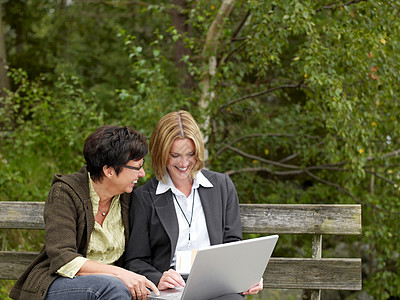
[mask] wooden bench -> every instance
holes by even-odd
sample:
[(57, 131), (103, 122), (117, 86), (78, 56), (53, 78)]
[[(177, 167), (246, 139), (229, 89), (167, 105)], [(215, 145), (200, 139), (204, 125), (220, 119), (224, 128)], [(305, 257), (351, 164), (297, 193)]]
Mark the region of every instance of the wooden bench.
[[(312, 290), (311, 299), (320, 299), (322, 290), (362, 290), (361, 258), (322, 258), (322, 235), (361, 235), (361, 205), (319, 205), (281, 204), (241, 204), (241, 215), (244, 233), (273, 234), (285, 235), (289, 234), (312, 235), (312, 257), (304, 258), (272, 257), (264, 275), (264, 284), (265, 288), (282, 289), (303, 289)], [(44, 229), (43, 214), (44, 202), (0, 202), (0, 229)], [(17, 251), (0, 251), (0, 279), (17, 279), (38, 253)]]

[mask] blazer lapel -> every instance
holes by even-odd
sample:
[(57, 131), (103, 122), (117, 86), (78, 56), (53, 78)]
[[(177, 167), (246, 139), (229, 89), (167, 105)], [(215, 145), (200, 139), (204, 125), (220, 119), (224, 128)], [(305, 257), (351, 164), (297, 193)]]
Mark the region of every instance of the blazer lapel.
[(179, 227), (172, 196), (171, 194), (172, 192), (170, 190), (162, 194), (155, 195), (153, 201), (158, 218), (159, 217), (160, 221), (164, 228), (170, 240), (171, 248), (171, 261), (175, 251), (178, 239), (179, 233)]
[(127, 248), (128, 243), (129, 239), (130, 232), (128, 231), (130, 230), (129, 223), (129, 213), (130, 209), (131, 193), (129, 194), (123, 193), (120, 197), (121, 213), (123, 225), (125, 229), (125, 247)]
[(209, 188), (205, 188), (201, 186), (198, 189), (202, 205), (206, 221), (207, 228), (210, 240), (211, 245), (218, 244), (222, 242), (222, 238), (221, 225), (222, 221), (221, 219), (222, 213), (220, 203), (217, 198), (220, 195), (216, 195), (214, 187)]

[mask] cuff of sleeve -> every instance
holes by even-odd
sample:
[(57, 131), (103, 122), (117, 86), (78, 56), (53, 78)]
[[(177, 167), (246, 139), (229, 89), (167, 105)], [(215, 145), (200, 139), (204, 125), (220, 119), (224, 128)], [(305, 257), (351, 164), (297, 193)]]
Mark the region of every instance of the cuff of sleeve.
[(73, 278), (75, 277), (77, 272), (79, 271), (82, 266), (88, 259), (83, 257), (76, 257), (71, 261), (63, 266), (57, 270), (57, 274), (58, 274), (64, 277)]

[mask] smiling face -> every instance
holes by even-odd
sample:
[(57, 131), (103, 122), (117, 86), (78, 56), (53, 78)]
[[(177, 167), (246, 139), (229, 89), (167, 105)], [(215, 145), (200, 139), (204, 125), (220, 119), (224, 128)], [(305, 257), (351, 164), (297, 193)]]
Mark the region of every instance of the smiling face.
[(138, 179), (145, 176), (145, 172), (143, 166), (144, 161), (145, 160), (141, 159), (137, 161), (133, 160), (128, 161), (127, 166), (136, 167), (136, 168), (141, 167), (140, 170), (136, 170), (130, 169), (126, 167), (122, 167), (121, 170), (116, 178), (116, 181), (114, 182), (121, 193), (125, 192), (126, 193), (131, 193), (135, 184), (137, 183)]
[(174, 141), (172, 145), (169, 153), (166, 167), (171, 178), (174, 184), (180, 184), (188, 182), (191, 182), (192, 179), (190, 175), (192, 169), (196, 163), (196, 152), (194, 143), (191, 139), (187, 138), (179, 138)]

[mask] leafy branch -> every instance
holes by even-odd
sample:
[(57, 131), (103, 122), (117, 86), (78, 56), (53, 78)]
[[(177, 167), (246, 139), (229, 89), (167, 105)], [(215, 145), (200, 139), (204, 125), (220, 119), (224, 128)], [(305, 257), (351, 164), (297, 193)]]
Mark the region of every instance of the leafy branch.
[(319, 12), (323, 10), (332, 10), (337, 8), (338, 7), (343, 7), (347, 6), (361, 2), (365, 2), (368, 0), (353, 0), (345, 3), (334, 3), (324, 6), (320, 7), (322, 8), (317, 9), (317, 12)]
[[(261, 157), (247, 153), (237, 148), (230, 146), (234, 143), (232, 143), (220, 149), (216, 154), (220, 155), (223, 151), (230, 150), (240, 155), (240, 156), (255, 160), (273, 167), (246, 167), (239, 170), (230, 170), (225, 172), (225, 174), (230, 175), (247, 172), (266, 172), (274, 176), (289, 176), (306, 174), (315, 180), (324, 184), (334, 187), (341, 192), (348, 195), (356, 202), (361, 204), (363, 202), (347, 189), (340, 185), (322, 178), (310, 171), (320, 171), (324, 170), (344, 172), (352, 172), (352, 170), (343, 167), (348, 163), (345, 161), (334, 163), (303, 167), (290, 164), (282, 164), (284, 163), (265, 159)], [(373, 175), (385, 182), (388, 183), (397, 189), (398, 185), (393, 181), (385, 177), (377, 172), (368, 170), (368, 168), (372, 168), (374, 166), (364, 166), (363, 168), (366, 173)], [(369, 157), (365, 160), (370, 161), (394, 156), (400, 153), (400, 148), (398, 150), (385, 154), (378, 158), (376, 157)], [(388, 213), (400, 214), (400, 212), (394, 211), (389, 211), (372, 204), (366, 204), (376, 209)], [(260, 136), (259, 134), (257, 135), (248, 135), (240, 138), (234, 141), (241, 140), (248, 137)], [(288, 170), (275, 170), (272, 168), (277, 167), (283, 169), (290, 169)]]
[(266, 94), (271, 93), (278, 90), (289, 88), (303, 88), (307, 85), (303, 85), (301, 81), (300, 83), (294, 84), (288, 84), (275, 87), (262, 91), (243, 96), (234, 100), (228, 102), (220, 106), (214, 116), (214, 118), (224, 109), (239, 102), (249, 99), (259, 97)]

